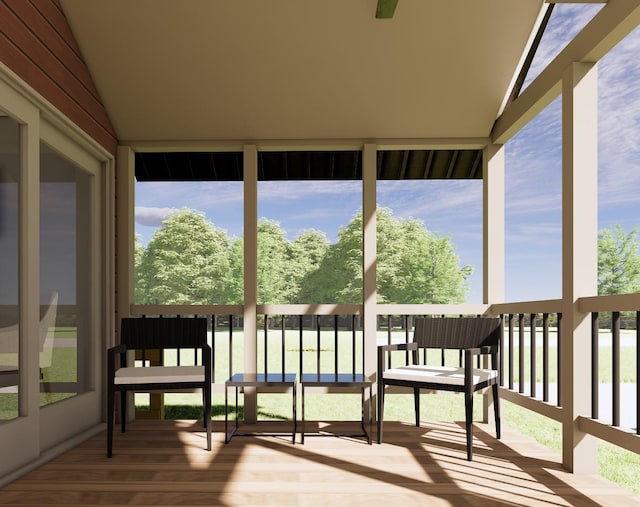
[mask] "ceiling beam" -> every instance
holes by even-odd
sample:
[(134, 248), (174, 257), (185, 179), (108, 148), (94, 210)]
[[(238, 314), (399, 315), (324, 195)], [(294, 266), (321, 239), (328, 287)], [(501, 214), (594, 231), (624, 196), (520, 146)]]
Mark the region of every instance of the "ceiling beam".
[(377, 4), (376, 15), (376, 19), (389, 19), (393, 17), (398, 1), (399, 0), (378, 0)]

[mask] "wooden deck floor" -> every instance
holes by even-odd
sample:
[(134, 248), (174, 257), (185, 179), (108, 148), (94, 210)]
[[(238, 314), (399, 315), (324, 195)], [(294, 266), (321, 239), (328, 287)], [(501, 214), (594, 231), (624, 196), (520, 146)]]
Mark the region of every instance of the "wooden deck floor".
[[(385, 443), (369, 445), (358, 438), (307, 436), (304, 445), (292, 445), (289, 435), (261, 437), (235, 437), (227, 446), (223, 442), (222, 426), (216, 422), (213, 452), (204, 451), (205, 436), (200, 423), (185, 421), (137, 421), (124, 435), (116, 433), (113, 459), (105, 457), (105, 433), (100, 434), (0, 490), (0, 505), (31, 506), (123, 505), (324, 506), (383, 506), (387, 507), (436, 506), (640, 506), (639, 498), (599, 477), (574, 476), (563, 471), (556, 455), (518, 433), (504, 428), (502, 441), (496, 441), (482, 425), (477, 425), (474, 462), (466, 462), (464, 451), (464, 432), (460, 425), (452, 423), (424, 423), (421, 428), (401, 423), (385, 423)], [(276, 431), (269, 423), (261, 423), (259, 428)], [(341, 428), (335, 425), (324, 427), (328, 432)]]

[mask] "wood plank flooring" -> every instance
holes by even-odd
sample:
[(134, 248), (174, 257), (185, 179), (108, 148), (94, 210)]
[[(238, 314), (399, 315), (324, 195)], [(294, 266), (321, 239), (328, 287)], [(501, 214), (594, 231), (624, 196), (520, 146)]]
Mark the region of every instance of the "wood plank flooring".
[[(214, 444), (211, 453), (204, 450), (206, 441), (201, 421), (138, 421), (130, 426), (126, 434), (116, 433), (113, 459), (106, 459), (106, 433), (100, 434), (0, 490), (0, 505), (41, 507), (93, 505), (110, 506), (132, 505), (177, 506), (383, 506), (388, 507), (465, 506), (640, 506), (639, 498), (597, 476), (575, 476), (562, 471), (558, 456), (518, 433), (504, 427), (502, 441), (496, 440), (487, 426), (476, 425), (474, 462), (465, 459), (463, 426), (455, 423), (424, 423), (420, 429), (405, 423), (385, 423), (385, 443), (369, 446), (363, 439), (331, 436), (306, 436), (304, 445), (291, 443), (289, 423), (261, 423), (253, 429), (284, 433), (274, 436), (235, 437), (228, 445), (224, 444), (222, 424), (214, 422)], [(312, 423), (315, 428), (328, 432), (343, 432), (356, 429), (356, 425)]]

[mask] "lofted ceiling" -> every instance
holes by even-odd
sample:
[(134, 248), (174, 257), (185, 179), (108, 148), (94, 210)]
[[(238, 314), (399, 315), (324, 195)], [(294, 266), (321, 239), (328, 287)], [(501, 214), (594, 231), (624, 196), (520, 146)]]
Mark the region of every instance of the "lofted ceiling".
[(298, 140), (351, 140), (479, 138), (487, 137), (510, 89), (543, 5), (544, 0), (399, 0), (391, 18), (376, 19), (377, 0), (60, 0), (61, 4), (113, 124), (121, 144), (152, 141), (169, 146), (175, 142)]

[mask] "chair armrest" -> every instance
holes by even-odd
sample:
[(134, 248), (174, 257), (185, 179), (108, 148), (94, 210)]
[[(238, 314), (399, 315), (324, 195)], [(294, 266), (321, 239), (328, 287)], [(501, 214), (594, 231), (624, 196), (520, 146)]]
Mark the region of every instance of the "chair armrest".
[(409, 343), (404, 343), (381, 345), (378, 346), (377, 359), (377, 369), (378, 375), (381, 375), (384, 370), (385, 372), (385, 353), (389, 353), (392, 351), (418, 351), (418, 344), (414, 342)]
[(464, 349), (465, 353), (464, 367), (465, 375), (465, 387), (470, 389), (472, 374), (473, 376), (473, 360), (474, 356), (487, 355), (492, 355), (492, 369), (496, 370), (495, 355), (497, 352), (497, 347), (491, 346), (485, 346), (478, 348), (472, 348)]
[(378, 345), (378, 354), (385, 353), (383, 352), (388, 351), (407, 350), (414, 351), (418, 349), (418, 344), (414, 342), (407, 343), (400, 343), (396, 344)]
[(107, 381), (112, 383), (115, 376), (116, 366), (116, 356), (121, 354), (121, 362), (120, 366), (123, 366), (122, 361), (126, 360), (126, 353), (128, 349), (123, 343), (107, 349), (107, 374), (108, 376)]
[(495, 346), (482, 346), (484, 347), (475, 348), (471, 348), (465, 349), (463, 350), (467, 351), (473, 355), (493, 354), (498, 352), (498, 348)]
[(202, 345), (203, 365), (205, 368), (205, 381), (211, 383), (212, 379), (212, 348), (207, 344)]
[(108, 353), (114, 355), (120, 353), (126, 352), (128, 350), (126, 346), (123, 344), (119, 344), (108, 349)]

